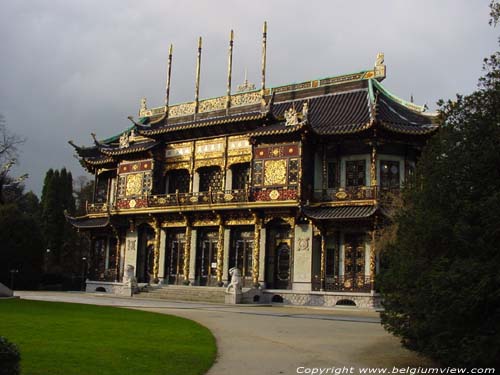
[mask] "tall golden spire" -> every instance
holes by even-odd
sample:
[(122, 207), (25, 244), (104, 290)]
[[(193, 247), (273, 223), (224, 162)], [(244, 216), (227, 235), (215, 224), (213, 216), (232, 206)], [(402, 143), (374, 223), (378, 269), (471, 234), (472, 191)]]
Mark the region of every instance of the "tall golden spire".
[(262, 66), (261, 75), (262, 73), (261, 82), (261, 92), (262, 98), (264, 98), (265, 86), (266, 65), (266, 56), (267, 36), (267, 22), (265, 21), (263, 25), (262, 46)]
[(232, 29), (230, 32), (230, 37), (228, 55), (228, 62), (227, 83), (227, 97), (226, 108), (230, 108), (231, 95), (231, 91), (232, 69), (232, 61), (233, 49), (234, 33)]
[(170, 93), (171, 73), (172, 56), (173, 50), (173, 46), (174, 45), (170, 44), (168, 55), (167, 74), (166, 82), (165, 103), (164, 102), (165, 108), (165, 115), (168, 119), (168, 112)]
[(201, 61), (202, 41), (202, 37), (200, 36), (198, 40), (197, 64), (196, 69), (195, 93), (195, 113), (198, 113), (199, 105), (199, 95), (200, 77)]

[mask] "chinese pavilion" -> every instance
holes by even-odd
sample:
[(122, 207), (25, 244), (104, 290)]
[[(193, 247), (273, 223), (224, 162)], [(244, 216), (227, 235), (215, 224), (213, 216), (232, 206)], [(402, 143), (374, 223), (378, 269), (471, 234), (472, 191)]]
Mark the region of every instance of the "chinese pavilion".
[(198, 99), (202, 45), (199, 39), (195, 101), (174, 105), (169, 105), (172, 47), (169, 53), (165, 104), (152, 109), (142, 100), (137, 121), (130, 117), (133, 125), (115, 137), (95, 141), (92, 147), (80, 147), (71, 142), (84, 168), (95, 176), (94, 200), (88, 203), (86, 216), (67, 218), (75, 227), (91, 234), (91, 249), (87, 290), (121, 293), (126, 289), (125, 270), (133, 272), (139, 285), (167, 295), (169, 290), (179, 299), (193, 289), (209, 291), (216, 302), (230, 279), (229, 270), (234, 267), (241, 269), (244, 294), (248, 292), (253, 302), (282, 302), (291, 304), (332, 306), (347, 303), (370, 308), (378, 304), (373, 281), (380, 263), (375, 244), (376, 231), (384, 225), (384, 199), (388, 193), (397, 193), (413, 170), (422, 146), (436, 129), (435, 117), (422, 107), (394, 96), (379, 83), (387, 76), (383, 54), (378, 54), (374, 67), (360, 72), (274, 87), (265, 87), (266, 29), (264, 25), (262, 44), (262, 81), (259, 89), (245, 81), (236, 94), (231, 92), (233, 33), (229, 42), (227, 94), (223, 96), (204, 100)]

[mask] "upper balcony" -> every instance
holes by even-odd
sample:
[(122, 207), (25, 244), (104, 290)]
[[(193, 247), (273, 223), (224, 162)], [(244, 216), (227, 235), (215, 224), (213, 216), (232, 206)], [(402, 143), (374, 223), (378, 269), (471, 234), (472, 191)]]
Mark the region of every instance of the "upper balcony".
[(298, 189), (295, 185), (287, 187), (259, 188), (246, 189), (218, 190), (217, 191), (193, 192), (182, 193), (177, 190), (175, 193), (165, 194), (156, 194), (133, 198), (124, 198), (118, 199), (115, 203), (110, 205), (106, 203), (87, 203), (87, 214), (99, 214), (116, 211), (146, 209), (150, 208), (156, 210), (168, 209), (194, 210), (200, 208), (226, 208), (230, 206), (234, 206), (239, 207), (246, 206), (298, 204)]

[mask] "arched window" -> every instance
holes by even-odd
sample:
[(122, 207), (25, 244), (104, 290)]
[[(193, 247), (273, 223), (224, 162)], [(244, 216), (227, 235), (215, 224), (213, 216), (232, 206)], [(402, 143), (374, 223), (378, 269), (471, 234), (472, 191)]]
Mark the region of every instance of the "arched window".
[(199, 177), (199, 192), (205, 192), (210, 190), (214, 191), (218, 191), (222, 190), (222, 173), (220, 167), (216, 166), (209, 167), (203, 167), (198, 169)]
[(241, 163), (233, 165), (231, 168), (232, 172), (232, 190), (241, 190), (245, 189), (248, 185), (250, 172), (250, 167), (249, 163)]
[(177, 190), (181, 193), (185, 193), (189, 192), (190, 178), (189, 172), (185, 169), (181, 169), (177, 170), (172, 170), (166, 173), (166, 194), (173, 194)]

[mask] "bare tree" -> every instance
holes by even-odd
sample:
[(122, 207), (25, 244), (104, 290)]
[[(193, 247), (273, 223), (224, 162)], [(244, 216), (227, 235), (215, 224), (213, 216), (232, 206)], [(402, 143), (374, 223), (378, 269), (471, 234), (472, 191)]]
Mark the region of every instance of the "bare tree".
[(25, 142), (24, 138), (10, 132), (7, 128), (4, 116), (0, 113), (0, 204), (4, 204), (3, 193), (5, 188), (17, 186), (25, 180), (28, 176), (27, 174), (14, 178), (10, 177), (9, 173), (11, 169), (17, 162), (18, 146)]

